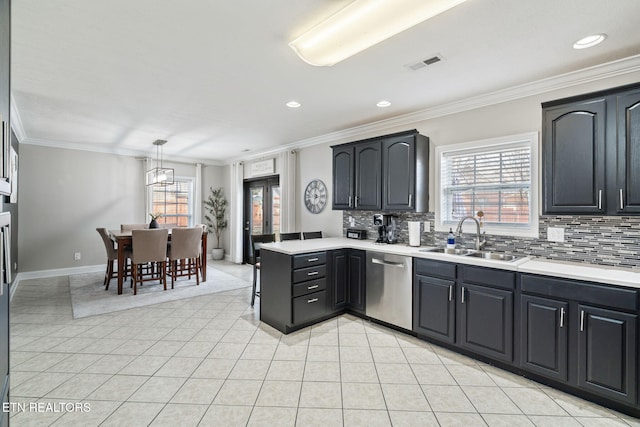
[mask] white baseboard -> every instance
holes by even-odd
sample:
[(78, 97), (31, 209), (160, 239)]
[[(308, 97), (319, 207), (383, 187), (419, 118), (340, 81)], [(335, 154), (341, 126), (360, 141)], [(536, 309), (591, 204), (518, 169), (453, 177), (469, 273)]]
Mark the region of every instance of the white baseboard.
[(10, 301), (14, 296), (16, 291), (21, 281), (25, 280), (63, 276), (78, 274), (98, 272), (104, 272), (106, 268), (106, 265), (93, 265), (91, 266), (76, 267), (66, 268), (45, 270), (26, 272), (21, 272), (17, 274), (10, 288)]

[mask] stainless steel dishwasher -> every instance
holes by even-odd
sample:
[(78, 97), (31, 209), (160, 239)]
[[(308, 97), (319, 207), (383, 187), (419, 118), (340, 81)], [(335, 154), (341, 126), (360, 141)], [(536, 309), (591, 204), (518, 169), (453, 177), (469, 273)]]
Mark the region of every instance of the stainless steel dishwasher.
[(412, 257), (403, 256), (367, 251), (366, 278), (366, 307), (365, 312), (367, 316), (412, 331)]

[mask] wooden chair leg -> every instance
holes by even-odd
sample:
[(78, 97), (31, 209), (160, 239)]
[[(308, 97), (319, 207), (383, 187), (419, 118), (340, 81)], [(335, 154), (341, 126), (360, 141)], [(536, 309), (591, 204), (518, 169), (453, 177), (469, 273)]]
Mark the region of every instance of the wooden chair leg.
[(172, 262), (171, 260), (171, 289), (174, 289), (174, 284), (176, 276), (177, 262), (177, 260), (173, 260)]
[(132, 282), (133, 280), (133, 289), (134, 295), (137, 295), (137, 289), (138, 271), (138, 267), (135, 263), (133, 266)]
[(197, 286), (199, 286), (200, 281), (199, 268), (200, 270), (199, 260), (198, 258), (195, 258), (195, 273)]
[(166, 262), (162, 261), (164, 262), (160, 262), (161, 274), (162, 274), (162, 282), (164, 286), (164, 290), (166, 291), (167, 289), (167, 283), (166, 272), (167, 274), (166, 267)]

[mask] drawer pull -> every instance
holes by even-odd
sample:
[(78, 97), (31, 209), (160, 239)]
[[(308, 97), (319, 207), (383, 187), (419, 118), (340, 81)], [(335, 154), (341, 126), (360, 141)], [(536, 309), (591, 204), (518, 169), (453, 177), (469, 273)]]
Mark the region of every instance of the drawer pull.
[(308, 285), (308, 290), (310, 290), (315, 289), (319, 287), (319, 285), (315, 284), (317, 285), (309, 286)]
[(462, 287), (461, 290), (461, 303), (464, 304), (465, 302), (465, 287)]
[(314, 262), (319, 260), (319, 258), (315, 257), (317, 258), (310, 258), (306, 260), (309, 262)]
[(622, 210), (624, 209), (624, 205), (623, 190), (622, 188), (619, 189), (620, 203), (620, 210)]
[(598, 193), (598, 210), (601, 210), (602, 208), (602, 190), (599, 190)]
[(318, 271), (314, 271), (312, 272), (308, 272), (307, 275), (310, 276), (314, 276), (319, 274), (319, 272)]
[(307, 303), (314, 303), (318, 301), (320, 299), (316, 298), (311, 299), (307, 300)]
[(452, 301), (453, 287), (452, 285), (449, 285), (449, 301)]

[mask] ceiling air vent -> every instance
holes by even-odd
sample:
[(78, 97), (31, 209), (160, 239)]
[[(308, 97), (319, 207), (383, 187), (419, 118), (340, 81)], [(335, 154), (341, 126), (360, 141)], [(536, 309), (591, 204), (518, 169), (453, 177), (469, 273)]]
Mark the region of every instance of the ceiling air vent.
[(439, 62), (443, 60), (442, 56), (441, 55), (437, 55), (426, 59), (411, 63), (405, 66), (407, 68), (414, 71), (424, 68), (429, 65), (431, 65)]

